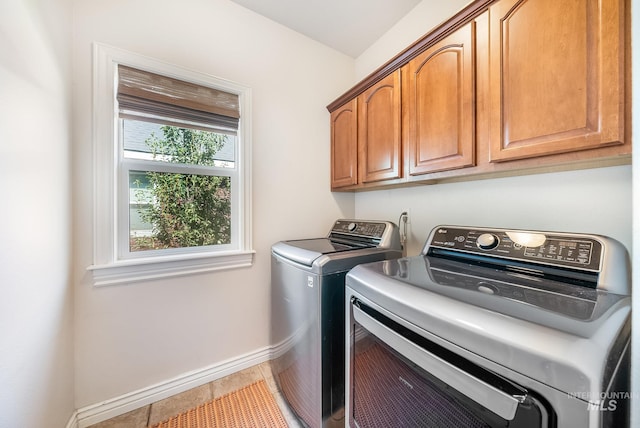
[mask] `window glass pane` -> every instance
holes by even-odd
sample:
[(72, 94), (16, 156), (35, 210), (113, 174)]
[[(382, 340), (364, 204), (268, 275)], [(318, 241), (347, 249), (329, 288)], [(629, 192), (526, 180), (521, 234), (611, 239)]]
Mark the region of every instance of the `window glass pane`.
[(124, 153), (124, 158), (153, 160), (165, 162), (196, 165), (235, 168), (235, 147), (237, 136), (190, 128), (165, 125), (159, 123), (130, 119), (121, 119)]
[(129, 230), (130, 252), (140, 251), (231, 244), (231, 179), (224, 176), (132, 171), (129, 175)]

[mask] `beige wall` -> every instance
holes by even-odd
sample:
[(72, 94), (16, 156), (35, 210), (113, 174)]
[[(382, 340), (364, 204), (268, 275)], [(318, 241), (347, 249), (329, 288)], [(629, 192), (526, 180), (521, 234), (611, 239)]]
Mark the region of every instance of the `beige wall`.
[[(270, 246), (277, 240), (325, 235), (335, 218), (353, 215), (353, 195), (332, 194), (329, 190), (329, 115), (325, 106), (352, 84), (354, 60), (225, 0), (84, 0), (75, 2), (73, 52), (75, 156), (76, 268), (74, 274), (76, 285), (76, 404), (80, 408), (269, 347)], [(94, 41), (124, 49), (196, 71), (234, 81), (252, 88), (253, 107), (253, 239), (256, 252), (254, 265), (250, 268), (118, 286), (94, 288), (86, 268), (92, 261), (91, 46)]]
[(73, 372), (73, 296), (69, 273), (71, 263), (70, 124), (71, 4), (66, 0), (49, 1), (3, 0), (0, 4), (0, 191), (1, 198), (0, 221), (2, 228), (0, 254), (0, 427), (64, 427), (74, 411)]

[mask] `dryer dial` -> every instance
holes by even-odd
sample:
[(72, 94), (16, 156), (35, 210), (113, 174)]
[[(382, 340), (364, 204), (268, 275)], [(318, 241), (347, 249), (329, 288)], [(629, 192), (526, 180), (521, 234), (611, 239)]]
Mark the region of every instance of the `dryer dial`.
[(480, 249), (489, 250), (497, 247), (499, 243), (499, 239), (496, 235), (489, 233), (484, 233), (477, 237), (476, 244)]

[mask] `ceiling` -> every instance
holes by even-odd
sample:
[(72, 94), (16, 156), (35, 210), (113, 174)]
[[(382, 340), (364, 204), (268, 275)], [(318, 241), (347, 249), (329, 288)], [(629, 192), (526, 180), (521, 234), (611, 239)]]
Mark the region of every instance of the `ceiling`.
[(337, 50), (351, 57), (356, 58), (377, 40), (398, 21), (417, 5), (422, 0), (231, 0), (236, 3)]

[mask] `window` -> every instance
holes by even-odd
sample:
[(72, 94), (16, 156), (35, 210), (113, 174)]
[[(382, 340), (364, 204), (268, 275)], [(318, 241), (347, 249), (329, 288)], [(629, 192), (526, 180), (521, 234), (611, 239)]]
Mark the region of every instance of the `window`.
[(251, 265), (252, 260), (250, 225), (250, 132), (250, 90), (237, 84), (183, 69), (113, 48), (95, 44), (94, 67), (95, 231), (94, 265), (90, 267), (97, 286)]

